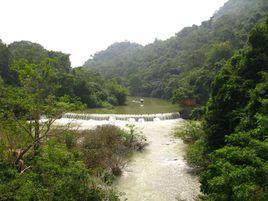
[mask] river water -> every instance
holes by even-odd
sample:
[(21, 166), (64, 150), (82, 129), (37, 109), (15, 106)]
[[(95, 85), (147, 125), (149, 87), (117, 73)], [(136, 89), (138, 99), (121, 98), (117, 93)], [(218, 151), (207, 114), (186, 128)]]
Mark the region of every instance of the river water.
[(136, 201), (162, 201), (185, 200), (193, 200), (199, 192), (199, 183), (197, 177), (189, 173), (189, 168), (183, 158), (185, 146), (180, 139), (175, 139), (172, 135), (172, 130), (174, 127), (182, 124), (182, 120), (165, 120), (167, 121), (151, 122), (147, 122), (136, 124), (137, 128), (145, 135), (150, 143), (143, 152), (135, 154), (125, 168), (123, 174), (118, 180), (117, 185), (118, 190), (124, 193), (121, 200)]
[[(169, 201), (180, 200), (193, 201), (199, 192), (199, 184), (197, 176), (189, 174), (190, 170), (183, 157), (185, 150), (185, 144), (183, 144), (182, 140), (174, 138), (172, 135), (172, 131), (176, 125), (176, 127), (181, 126), (184, 120), (178, 119), (176, 120), (168, 120), (149, 122), (134, 122), (138, 132), (139, 131), (148, 138), (149, 144), (144, 151), (134, 154), (127, 164), (123, 171), (123, 175), (119, 178), (115, 184), (115, 187), (122, 193), (121, 200), (136, 201)], [(96, 126), (111, 123), (107, 121), (79, 120), (61, 119), (56, 122), (59, 124), (66, 124), (71, 122), (80, 127), (80, 129), (90, 129)], [(124, 128), (128, 122), (126, 121), (116, 121), (111, 124)]]
[[(162, 113), (177, 112), (181, 110), (181, 106), (177, 104), (172, 104), (166, 100), (161, 99), (157, 98), (147, 97), (138, 97), (128, 96), (127, 99), (126, 104), (122, 106), (117, 106), (113, 108), (99, 108), (83, 110), (82, 113), (99, 114), (143, 114)], [(144, 99), (144, 103), (139, 103), (140, 99)]]

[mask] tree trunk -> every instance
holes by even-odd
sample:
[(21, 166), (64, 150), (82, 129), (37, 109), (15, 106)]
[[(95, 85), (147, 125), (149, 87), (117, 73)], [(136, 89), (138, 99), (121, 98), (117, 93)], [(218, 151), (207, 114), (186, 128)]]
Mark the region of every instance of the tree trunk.
[(35, 142), (34, 147), (34, 155), (37, 155), (39, 151), (40, 147), (40, 139), (39, 141), (40, 137), (40, 127), (39, 118), (37, 118), (34, 122), (34, 138)]

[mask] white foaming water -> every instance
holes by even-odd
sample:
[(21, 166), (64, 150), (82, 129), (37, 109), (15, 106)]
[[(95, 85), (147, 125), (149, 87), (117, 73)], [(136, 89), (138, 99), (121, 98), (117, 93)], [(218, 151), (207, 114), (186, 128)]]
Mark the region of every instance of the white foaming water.
[(172, 112), (174, 113), (170, 113), (150, 114), (98, 114), (78, 113), (65, 113), (63, 116), (63, 118), (86, 120), (108, 121), (112, 120), (110, 119), (121, 121), (128, 121), (129, 119), (133, 119), (136, 121), (154, 121), (154, 119), (166, 120), (177, 119), (180, 117), (180, 113), (178, 112)]
[[(185, 146), (181, 140), (177, 139), (172, 136), (172, 130), (175, 126), (179, 126), (183, 124), (183, 119), (167, 120), (162, 121), (158, 119), (156, 121), (144, 122), (145, 121), (137, 122), (131, 121), (131, 123), (148, 138), (149, 144), (144, 151), (134, 154), (123, 171), (123, 175), (119, 178), (115, 185), (119, 191), (123, 193), (121, 200), (136, 201), (168, 201), (183, 200), (192, 201), (199, 194), (199, 184), (197, 176), (192, 175), (188, 173), (189, 168), (183, 158), (185, 150)], [(98, 125), (111, 124), (124, 128), (130, 122), (126, 121), (106, 121), (84, 120), (61, 119), (56, 122), (58, 124), (67, 124), (71, 122), (74, 125), (79, 125), (81, 129), (91, 129)]]

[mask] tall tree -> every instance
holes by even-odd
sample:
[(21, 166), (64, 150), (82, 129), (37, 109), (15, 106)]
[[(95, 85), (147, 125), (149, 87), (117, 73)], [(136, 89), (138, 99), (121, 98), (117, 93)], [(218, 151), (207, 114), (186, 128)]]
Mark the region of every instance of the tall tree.
[(201, 189), (204, 194), (203, 200), (218, 201), (225, 201), (229, 200), (238, 201), (264, 201), (268, 199), (268, 154), (268, 76), (268, 19), (265, 24), (257, 25), (250, 34), (249, 39), (249, 46), (231, 59), (223, 68), (217, 76), (213, 84), (212, 97), (207, 106), (207, 110), (205, 116), (205, 132), (207, 135), (207, 147), (210, 154), (210, 163), (201, 176)]

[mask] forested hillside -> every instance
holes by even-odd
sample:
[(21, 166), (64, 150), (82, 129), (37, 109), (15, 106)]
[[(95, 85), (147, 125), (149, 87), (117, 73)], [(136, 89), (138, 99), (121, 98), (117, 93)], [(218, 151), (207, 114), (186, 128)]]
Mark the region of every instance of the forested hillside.
[(247, 34), (257, 23), (262, 21), (267, 13), (268, 9), (268, 2), (265, 0), (230, 0), (221, 8), (207, 21), (205, 21), (199, 26), (194, 25), (183, 29), (174, 36), (165, 41), (157, 40), (153, 43), (142, 47), (138, 45), (127, 42), (113, 44), (107, 50), (97, 53), (83, 65), (86, 67), (97, 69), (100, 73), (108, 77), (115, 77), (119, 76), (123, 78), (125, 85), (129, 87), (131, 94), (136, 95), (151, 96), (172, 99), (173, 102), (179, 102), (190, 98), (199, 104), (204, 104), (208, 99), (211, 82), (215, 75), (232, 55), (238, 50), (244, 46), (247, 40)]
[(104, 107), (112, 105), (123, 105), (126, 99), (127, 91), (124, 87), (120, 85), (120, 80), (116, 79), (106, 79), (94, 70), (77, 68), (72, 69), (68, 54), (65, 54), (61, 52), (49, 51), (43, 48), (41, 45), (27, 41), (14, 42), (7, 46), (0, 40), (0, 74), (5, 83), (14, 87), (19, 87), (22, 85), (19, 81), (19, 71), (25, 71), (25, 73), (29, 73), (34, 69), (40, 72), (31, 72), (33, 73), (37, 73), (41, 76), (40, 79), (46, 79), (46, 71), (52, 71), (55, 75), (50, 82), (51, 85), (55, 85), (54, 91), (54, 95), (59, 98), (64, 98), (64, 100), (71, 102), (80, 102), (88, 107)]
[(210, 201), (227, 201), (231, 200), (238, 201), (266, 201), (268, 198), (268, 173), (267, 169), (268, 155), (268, 77), (268, 17), (265, 23), (257, 24), (249, 34), (248, 43), (239, 51), (234, 56), (230, 58), (217, 74), (211, 84), (211, 95), (208, 102), (205, 105), (205, 112), (201, 119), (201, 124), (194, 121), (188, 122), (184, 128), (178, 130), (176, 134), (184, 140), (188, 145), (186, 152), (186, 157), (188, 164), (201, 170), (200, 174), (201, 190), (203, 194), (197, 200)]
[(250, 33), (249, 38), (249, 44), (227, 62), (217, 75), (212, 84), (212, 96), (207, 104), (206, 111), (204, 118), (204, 130), (206, 134), (205, 141), (205, 149), (210, 161), (201, 175), (201, 189), (206, 195), (206, 200), (215, 200), (219, 201), (230, 200), (246, 200), (250, 201), (258, 200), (263, 201), (268, 199), (268, 173), (267, 169), (268, 153), (268, 82), (268, 17), (266, 23), (257, 25)]

